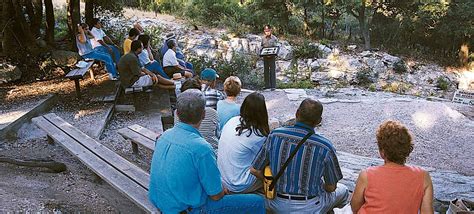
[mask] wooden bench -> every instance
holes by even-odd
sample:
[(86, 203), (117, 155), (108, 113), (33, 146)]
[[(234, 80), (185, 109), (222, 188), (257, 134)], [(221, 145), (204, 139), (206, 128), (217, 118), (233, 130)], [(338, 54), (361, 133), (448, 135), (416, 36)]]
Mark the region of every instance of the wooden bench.
[(77, 68), (70, 71), (65, 77), (71, 80), (74, 80), (75, 84), (76, 95), (79, 100), (81, 98), (80, 85), (79, 81), (80, 79), (84, 79), (84, 77), (88, 70), (90, 71), (90, 75), (93, 80), (94, 78), (93, 70), (92, 69), (88, 69), (94, 64), (94, 62), (92, 59), (91, 61), (87, 61), (86, 60), (87, 64), (84, 68)]
[(148, 194), (150, 177), (149, 173), (140, 168), (85, 134), (54, 114), (51, 113), (41, 116), (32, 119), (33, 123), (46, 132), (50, 141), (53, 141), (60, 144), (72, 154), (79, 158), (81, 162), (94, 172), (104, 180), (119, 191), (145, 211), (149, 213), (160, 213), (148, 199)]
[(155, 142), (156, 140), (160, 135), (160, 134), (154, 132), (148, 129), (136, 124), (129, 126), (118, 130), (118, 133), (123, 137), (131, 141), (132, 149), (132, 150), (134, 154), (138, 154), (138, 144), (152, 151), (154, 151)]

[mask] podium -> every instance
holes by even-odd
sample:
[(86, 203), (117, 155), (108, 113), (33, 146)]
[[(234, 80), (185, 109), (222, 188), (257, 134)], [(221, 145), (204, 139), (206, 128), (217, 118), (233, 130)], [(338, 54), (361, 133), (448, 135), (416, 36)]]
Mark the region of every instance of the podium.
[(261, 56), (259, 57), (273, 56), (277, 56), (279, 52), (280, 47), (276, 46), (274, 47), (272, 47), (262, 48), (259, 55)]

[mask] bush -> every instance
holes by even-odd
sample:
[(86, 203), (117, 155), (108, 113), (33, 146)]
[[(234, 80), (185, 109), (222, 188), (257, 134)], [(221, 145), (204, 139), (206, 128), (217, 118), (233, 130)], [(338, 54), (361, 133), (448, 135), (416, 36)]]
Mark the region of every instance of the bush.
[(314, 88), (314, 83), (310, 80), (300, 80), (302, 81), (298, 81), (285, 83), (281, 81), (277, 81), (277, 87), (280, 88), (284, 89), (287, 88), (297, 88), (306, 89), (310, 89)]
[(442, 76), (438, 77), (436, 86), (440, 89), (445, 91), (449, 88), (450, 84), (448, 80), (444, 77), (440, 77)]
[(322, 55), (321, 51), (319, 49), (316, 45), (312, 44), (307, 40), (304, 40), (302, 44), (298, 44), (294, 46), (293, 52), (293, 56), (297, 59), (310, 58), (320, 58)]
[(149, 26), (144, 29), (145, 33), (151, 37), (151, 41), (150, 44), (152, 48), (161, 48), (163, 42), (161, 37), (159, 36), (162, 34), (163, 30), (161, 27), (157, 26)]
[(374, 78), (372, 77), (373, 71), (371, 68), (367, 67), (364, 68), (356, 74), (356, 80), (358, 84), (359, 85), (363, 86), (370, 85), (368, 84), (374, 83)]

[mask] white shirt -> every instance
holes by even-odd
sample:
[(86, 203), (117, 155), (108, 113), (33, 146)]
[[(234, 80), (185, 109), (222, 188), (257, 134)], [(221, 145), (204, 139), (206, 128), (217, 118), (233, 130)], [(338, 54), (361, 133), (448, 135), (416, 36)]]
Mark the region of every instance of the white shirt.
[(241, 192), (251, 187), (257, 178), (249, 172), (252, 165), (252, 162), (262, 147), (266, 138), (267, 137), (258, 136), (254, 133), (248, 136), (249, 131), (247, 130), (243, 132), (239, 137), (236, 128), (240, 123), (240, 116), (237, 116), (230, 119), (224, 126), (219, 140), (217, 161), (219, 170), (221, 173), (221, 179), (225, 186), (232, 192)]
[(146, 65), (152, 61), (149, 58), (149, 57), (148, 53), (146, 49), (144, 49), (138, 56), (139, 59), (142, 66), (144, 67)]
[(168, 49), (164, 55), (163, 58), (163, 67), (167, 67), (179, 65), (176, 55), (176, 54), (172, 49)]
[(103, 37), (107, 36), (106, 35), (105, 32), (101, 29), (100, 29), (93, 27), (91, 31), (91, 32), (94, 37), (94, 39), (91, 39), (92, 47), (93, 48), (95, 48), (101, 46), (101, 44), (97, 41), (102, 40), (103, 42)]

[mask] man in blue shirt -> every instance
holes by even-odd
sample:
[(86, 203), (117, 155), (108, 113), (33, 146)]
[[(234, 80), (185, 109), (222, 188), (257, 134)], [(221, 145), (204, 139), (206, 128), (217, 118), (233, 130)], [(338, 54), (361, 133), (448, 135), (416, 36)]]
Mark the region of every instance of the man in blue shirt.
[[(342, 173), (340, 169), (335, 149), (330, 141), (324, 137), (318, 134), (312, 134), (308, 139), (301, 147), (291, 161), (282, 176), (280, 177), (275, 186), (276, 196), (274, 200), (267, 200), (266, 204), (267, 208), (277, 213), (326, 213), (336, 207), (342, 207), (349, 202), (349, 194), (346, 186), (337, 183), (342, 179)], [(310, 132), (314, 132), (314, 128), (321, 122), (321, 116), (324, 108), (320, 102), (308, 98), (301, 103), (296, 113), (296, 123), (294, 126), (279, 128), (272, 131), (266, 141), (253, 163), (253, 167), (250, 172), (260, 178), (263, 178), (262, 171), (265, 166), (269, 165), (274, 176), (276, 176), (280, 169), (303, 137)]]
[(157, 140), (151, 166), (151, 170), (149, 192), (150, 201), (164, 213), (265, 213), (264, 202), (261, 196), (249, 194), (241, 195), (225, 195), (228, 191), (222, 186), (220, 173), (217, 167), (215, 154), (211, 146), (202, 137), (198, 130), (205, 113), (205, 100), (203, 94), (199, 90), (191, 89), (179, 94), (177, 101), (177, 115), (181, 121), (173, 128), (168, 130)]

